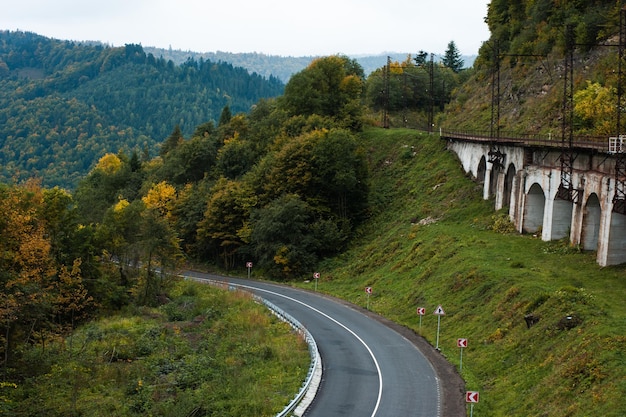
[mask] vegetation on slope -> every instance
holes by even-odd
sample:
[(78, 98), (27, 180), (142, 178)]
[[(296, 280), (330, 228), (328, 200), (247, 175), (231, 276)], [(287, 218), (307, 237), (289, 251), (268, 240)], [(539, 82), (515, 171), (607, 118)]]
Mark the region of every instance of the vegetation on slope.
[[(623, 416), (626, 412), (622, 397), (626, 389), (626, 368), (624, 360), (626, 345), (626, 308), (623, 302), (626, 286), (623, 267), (598, 268), (593, 254), (581, 252), (566, 242), (544, 242), (534, 236), (509, 233), (505, 214), (492, 212), (493, 202), (481, 200), (481, 187), (465, 176), (459, 164), (436, 136), (401, 130), (366, 129), (361, 139), (368, 152), (372, 178), (370, 200), (373, 215), (360, 230), (360, 236), (345, 253), (322, 263), (318, 269), (322, 273), (318, 289), (366, 307), (365, 286), (374, 288), (369, 303), (370, 309), (419, 332), (435, 346), (437, 319), (432, 313), (439, 304), (447, 314), (441, 319), (440, 348), (447, 359), (458, 364), (460, 357), (456, 338), (468, 338), (469, 344), (463, 355), (463, 376), (469, 390), (481, 391), (481, 398), (474, 411), (482, 416)], [(420, 328), (416, 307), (424, 307), (428, 310)], [(528, 329), (525, 315), (533, 315), (538, 321)]]
[[(199, 126), (188, 140), (177, 129), (162, 143), (160, 157), (142, 163), (138, 156), (121, 153), (105, 155), (77, 188), (74, 196), (79, 216), (85, 224), (96, 224), (101, 243), (111, 258), (130, 260), (140, 258), (149, 265), (148, 258), (172, 264), (182, 256), (231, 268), (253, 258), (257, 266), (275, 278), (288, 279), (310, 270), (320, 258), (336, 253), (344, 247), (354, 228), (365, 217), (367, 196), (367, 169), (363, 152), (354, 133), (362, 122), (359, 102), (363, 81), (361, 72), (351, 59), (335, 56), (315, 61), (305, 70), (293, 77), (280, 100), (259, 102), (250, 114), (232, 115), (225, 110), (217, 127), (210, 122)], [(160, 251), (150, 251), (154, 244)]]
[[(232, 115), (228, 106), (223, 108), (217, 128), (211, 120), (198, 126), (188, 141), (179, 127), (162, 143), (159, 157), (142, 161), (136, 152), (104, 155), (73, 195), (59, 188), (45, 189), (36, 180), (16, 185), (0, 185), (0, 341), (3, 372), (0, 399), (2, 410), (16, 414), (169, 415), (181, 409), (184, 415), (272, 415), (288, 402), (302, 381), (309, 355), (305, 346), (264, 311), (245, 312), (237, 300), (225, 301), (188, 286), (172, 290), (171, 277), (187, 256), (228, 267), (253, 253), (261, 268), (284, 279), (310, 269), (322, 256), (338, 252), (363, 216), (367, 195), (365, 162), (353, 131), (361, 125), (359, 100), (362, 89), (362, 69), (343, 56), (318, 60), (298, 76), (281, 101), (259, 102), (250, 115)], [(117, 318), (119, 310), (140, 314)], [(311, 84), (331, 92), (324, 97)], [(91, 321), (101, 316), (108, 317), (103, 322)]]
[[(563, 127), (563, 117), (570, 118), (569, 108), (573, 109), (571, 125), (565, 126), (576, 135), (605, 136), (616, 134), (616, 112), (618, 79), (619, 25), (622, 2), (610, 0), (561, 2), (552, 0), (510, 2), (499, 0), (490, 2), (487, 20), (491, 33), (490, 39), (484, 43), (475, 62), (473, 77), (456, 91), (452, 102), (441, 116), (440, 121), (446, 128), (479, 131), (489, 134), (491, 129), (520, 134), (537, 134), (560, 139)], [(569, 31), (573, 48), (572, 62), (568, 65), (573, 71), (573, 77), (565, 74), (567, 52), (565, 38)], [(565, 79), (573, 83), (571, 104), (563, 115)]]
[(124, 312), (83, 325), (70, 336), (57, 339), (46, 345), (30, 347), (23, 354), (21, 366), (22, 379), (14, 384), (5, 384), (0, 392), (0, 414), (16, 416), (141, 416), (150, 415), (173, 416), (274, 416), (290, 402), (306, 377), (310, 359), (306, 342), (294, 333), (288, 324), (281, 322), (262, 305), (254, 302), (246, 293), (227, 291), (192, 282), (181, 282), (175, 284), (169, 293), (171, 300), (157, 308), (130, 308)]

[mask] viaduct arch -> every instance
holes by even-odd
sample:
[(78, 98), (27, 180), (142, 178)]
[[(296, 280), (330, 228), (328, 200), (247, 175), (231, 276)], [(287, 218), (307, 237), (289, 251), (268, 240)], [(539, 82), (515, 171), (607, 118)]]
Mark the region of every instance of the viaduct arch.
[(592, 149), (577, 149), (570, 180), (578, 192), (577, 202), (560, 199), (557, 194), (561, 180), (561, 150), (558, 146), (559, 142), (533, 144), (526, 141), (512, 141), (498, 144), (498, 150), (505, 155), (503, 166), (498, 166), (489, 162), (489, 154), (493, 144), (486, 138), (470, 137), (466, 135), (456, 136), (442, 133), (441, 137), (447, 141), (447, 148), (456, 154), (465, 172), (471, 174), (483, 187), (483, 199), (494, 199), (495, 210), (508, 209), (509, 216), (519, 233), (529, 233), (538, 235), (545, 241), (568, 239), (571, 244), (579, 246), (584, 250), (597, 252), (596, 261), (602, 266), (626, 263), (626, 216), (613, 211), (613, 198), (616, 186), (615, 175), (615, 156), (608, 152), (608, 143)]

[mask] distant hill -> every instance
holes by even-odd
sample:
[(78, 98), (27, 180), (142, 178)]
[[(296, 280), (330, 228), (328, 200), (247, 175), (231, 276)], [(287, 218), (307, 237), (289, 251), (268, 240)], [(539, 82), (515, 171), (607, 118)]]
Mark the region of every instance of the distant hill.
[(156, 57), (161, 57), (166, 60), (171, 60), (175, 63), (182, 64), (189, 59), (199, 60), (200, 59), (209, 60), (215, 62), (226, 62), (238, 67), (246, 68), (249, 72), (258, 74), (268, 78), (271, 76), (275, 77), (286, 83), (292, 75), (306, 67), (316, 57), (312, 56), (292, 57), (285, 57), (254, 52), (250, 53), (234, 53), (218, 51), (216, 52), (199, 52), (178, 50), (149, 47), (144, 47), (145, 53), (151, 53)]
[(223, 108), (228, 105), (232, 113), (246, 112), (261, 99), (280, 96), (285, 86), (277, 77), (251, 74), (245, 69), (223, 61), (217, 62), (205, 59), (189, 60), (180, 64), (145, 51), (139, 44), (113, 48), (100, 44), (56, 40), (26, 32), (0, 31), (0, 181), (21, 180), (34, 176), (40, 177), (46, 187), (58, 185), (71, 188), (107, 152), (117, 153), (120, 149), (154, 155), (160, 143), (179, 125), (184, 135), (189, 136), (198, 125), (218, 119)]
[[(145, 53), (150, 53), (157, 57), (161, 57), (166, 60), (171, 60), (179, 65), (190, 59), (199, 60), (200, 58), (217, 62), (227, 62), (235, 66), (245, 68), (252, 73), (256, 73), (265, 77), (273, 76), (279, 78), (282, 82), (287, 83), (292, 75), (304, 69), (317, 56), (303, 56), (299, 57), (270, 55), (259, 53), (235, 53), (216, 51), (218, 52), (197, 52), (148, 47), (144, 47)], [(349, 57), (356, 60), (363, 68), (366, 76), (377, 69), (386, 65), (388, 56), (393, 61), (401, 62), (406, 60), (409, 53), (395, 53), (384, 53), (373, 55), (354, 55)], [(466, 68), (472, 66), (476, 56), (462, 56)], [(440, 61), (441, 55), (435, 55), (435, 60)]]

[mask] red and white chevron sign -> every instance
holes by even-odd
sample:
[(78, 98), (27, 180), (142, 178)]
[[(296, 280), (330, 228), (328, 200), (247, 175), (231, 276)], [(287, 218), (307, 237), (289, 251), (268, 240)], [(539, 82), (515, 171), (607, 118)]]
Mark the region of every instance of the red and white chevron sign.
[(478, 403), (479, 401), (479, 392), (471, 391), (467, 391), (466, 394), (466, 403)]
[(457, 338), (457, 347), (462, 348), (466, 348), (467, 346), (467, 339), (463, 338), (459, 338), (458, 340)]

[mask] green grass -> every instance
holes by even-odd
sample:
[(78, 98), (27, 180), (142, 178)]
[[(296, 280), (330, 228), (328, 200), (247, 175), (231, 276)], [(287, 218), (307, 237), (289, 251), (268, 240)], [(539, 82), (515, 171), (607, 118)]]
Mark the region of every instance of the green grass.
[[(481, 188), (465, 175), (455, 156), (445, 150), (445, 143), (436, 136), (400, 129), (395, 130), (369, 129), (362, 136), (372, 169), (371, 218), (361, 229), (359, 237), (345, 254), (324, 262), (319, 269), (322, 274), (317, 290), (338, 296), (365, 307), (368, 300), (363, 288), (371, 285), (375, 291), (369, 302), (370, 309), (418, 331), (420, 326), (415, 307), (426, 307), (428, 313), (422, 320), (421, 334), (435, 345), (437, 321), (432, 312), (440, 303), (447, 314), (441, 320), (440, 347), (444, 355), (455, 365), (459, 360), (456, 338), (468, 338), (469, 346), (463, 351), (463, 375), (468, 389), (481, 391), (481, 399), (474, 409), (476, 416), (626, 416), (626, 406), (622, 398), (626, 391), (626, 269), (622, 266), (601, 269), (595, 261), (595, 253), (582, 253), (565, 242), (545, 242), (527, 235), (497, 233), (492, 226), (498, 222), (497, 230), (502, 230), (502, 213), (493, 213), (493, 201), (483, 201)], [(524, 317), (528, 313), (541, 318), (533, 327), (527, 328)]]
[(54, 416), (140, 416), (149, 415), (176, 416), (274, 416), (288, 404), (299, 389), (306, 375), (310, 361), (307, 344), (286, 325), (244, 293), (230, 292), (191, 282), (179, 282), (170, 294), (172, 301), (156, 309), (138, 308), (121, 315), (89, 323), (75, 331), (72, 337), (47, 347), (36, 347), (25, 353), (28, 362), (39, 368), (31, 378), (17, 385), (3, 387), (0, 414), (19, 416), (39, 415)]

